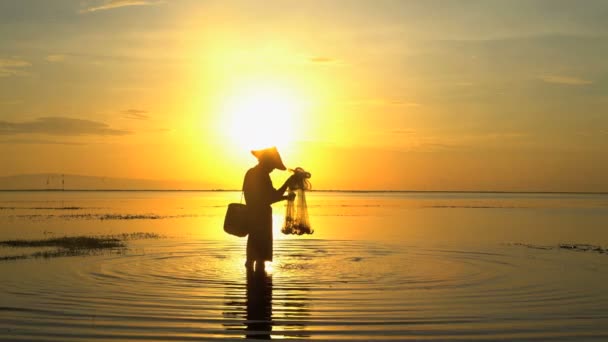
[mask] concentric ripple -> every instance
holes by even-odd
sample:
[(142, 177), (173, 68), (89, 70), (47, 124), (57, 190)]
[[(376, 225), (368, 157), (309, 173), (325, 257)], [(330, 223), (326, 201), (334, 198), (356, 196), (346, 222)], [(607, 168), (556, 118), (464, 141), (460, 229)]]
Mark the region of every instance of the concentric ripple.
[[(275, 241), (275, 262), (267, 273), (247, 274), (243, 266), (244, 241), (151, 240), (137, 242), (126, 254), (7, 262), (0, 265), (3, 280), (0, 284), (0, 339), (65, 341), (122, 340), (178, 341), (255, 338), (269, 338), (333, 340), (390, 340), (423, 339), (455, 340), (536, 339), (607, 339), (608, 297), (601, 283), (606, 284), (608, 264), (596, 255), (565, 255), (553, 250), (524, 250), (510, 246), (496, 247), (492, 251), (393, 245), (377, 242), (300, 239)], [(20, 276), (13, 278), (9, 275), (19, 272)]]

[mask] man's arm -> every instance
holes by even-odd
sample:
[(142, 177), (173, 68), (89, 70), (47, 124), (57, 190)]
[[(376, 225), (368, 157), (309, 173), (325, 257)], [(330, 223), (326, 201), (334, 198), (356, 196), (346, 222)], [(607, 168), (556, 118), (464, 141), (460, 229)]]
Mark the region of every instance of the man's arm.
[(287, 189), (290, 184), (291, 184), (293, 175), (291, 175), (279, 189), (275, 190), (275, 192), (272, 197), (273, 197), (271, 203), (275, 203), (279, 201), (289, 199), (290, 196), (286, 195), (283, 195)]

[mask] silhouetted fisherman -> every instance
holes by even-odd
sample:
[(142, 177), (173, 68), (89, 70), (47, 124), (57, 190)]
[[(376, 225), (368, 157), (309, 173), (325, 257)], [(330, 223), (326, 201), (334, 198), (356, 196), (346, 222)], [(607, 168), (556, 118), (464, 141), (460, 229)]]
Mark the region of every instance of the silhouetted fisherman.
[(247, 254), (245, 266), (249, 269), (253, 269), (255, 263), (256, 270), (264, 270), (264, 262), (273, 260), (273, 245), (272, 212), (271, 204), (283, 200), (294, 197), (284, 196), (285, 191), (294, 179), (292, 175), (278, 190), (274, 188), (269, 174), (275, 169), (286, 170), (276, 147), (251, 151), (258, 160), (258, 164), (254, 167), (248, 170), (245, 176), (243, 188), (245, 200), (248, 208), (249, 218), (249, 230), (246, 254)]

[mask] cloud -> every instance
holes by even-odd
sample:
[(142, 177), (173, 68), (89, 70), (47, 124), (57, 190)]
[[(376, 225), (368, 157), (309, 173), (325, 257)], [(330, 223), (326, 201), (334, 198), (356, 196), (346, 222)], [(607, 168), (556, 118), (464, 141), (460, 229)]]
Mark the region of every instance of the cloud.
[(472, 82), (456, 82), (452, 85), (459, 87), (470, 87), (476, 85)]
[(18, 122), (0, 121), (0, 135), (31, 134), (40, 134), (66, 136), (93, 135), (99, 135), (106, 136), (111, 135), (116, 136), (130, 134), (131, 132), (124, 130), (110, 128), (107, 124), (100, 122), (82, 119), (76, 119), (64, 117), (42, 117), (34, 120), (23, 122)]
[(0, 100), (0, 105), (12, 105), (19, 104), (23, 103), (23, 101), (18, 99), (14, 99), (8, 100), (9, 99), (5, 100)]
[(150, 117), (147, 115), (148, 111), (144, 110), (132, 109), (128, 109), (121, 112), (126, 116), (124, 117), (131, 119), (144, 120), (148, 120)]
[(80, 13), (89, 13), (99, 11), (114, 9), (122, 7), (131, 6), (142, 6), (157, 5), (163, 3), (164, 1), (140, 0), (106, 0), (103, 4), (96, 6), (90, 6), (80, 11)]
[(410, 107), (420, 107), (423, 105), (420, 103), (398, 99), (371, 98), (371, 99), (350, 100), (345, 102), (347, 105), (360, 106), (389, 106)]
[(450, 150), (470, 151), (484, 149), (499, 149), (519, 147), (531, 144), (529, 133), (512, 131), (498, 132), (488, 132), (464, 134), (453, 134), (431, 135), (425, 134), (421, 132), (416, 132), (403, 129), (398, 129), (390, 132), (400, 137), (398, 138), (402, 140), (405, 149), (415, 152), (434, 152)]
[(7, 140), (0, 140), (0, 144), (26, 144), (55, 145), (63, 145), (80, 146), (85, 145), (84, 143), (65, 141), (60, 141), (41, 139), (11, 139)]
[(347, 63), (343, 60), (335, 58), (324, 56), (306, 56), (304, 62), (305, 64), (309, 65), (331, 67), (343, 67), (348, 66), (348, 63)]
[(404, 101), (400, 100), (394, 100), (390, 101), (387, 101), (386, 104), (398, 106), (415, 107), (420, 107), (421, 105), (420, 103)]
[(540, 77), (541, 80), (548, 83), (565, 85), (578, 86), (587, 85), (593, 83), (592, 81), (576, 77), (567, 76), (553, 75), (546, 75)]
[(17, 59), (0, 59), (0, 77), (5, 77), (17, 75), (22, 75), (26, 74), (23, 69), (31, 66), (31, 63), (23, 60)]
[(63, 62), (67, 57), (66, 55), (60, 54), (52, 54), (54, 55), (49, 55), (44, 59), (49, 62)]
[(333, 63), (337, 61), (337, 60), (332, 58), (319, 56), (315, 56), (317, 57), (313, 57), (309, 58), (309, 61), (313, 63)]
[(394, 130), (393, 130), (389, 133), (401, 135), (409, 134), (413, 134), (416, 132), (412, 130), (400, 129), (396, 129)]

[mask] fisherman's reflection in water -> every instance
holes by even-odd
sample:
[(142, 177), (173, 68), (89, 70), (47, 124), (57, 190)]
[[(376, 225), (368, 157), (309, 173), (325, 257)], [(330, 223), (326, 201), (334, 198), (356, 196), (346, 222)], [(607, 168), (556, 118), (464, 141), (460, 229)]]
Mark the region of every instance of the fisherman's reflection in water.
[(272, 276), (268, 274), (263, 270), (249, 270), (247, 273), (247, 282), (246, 323), (246, 337), (253, 339), (271, 339), (272, 323)]

